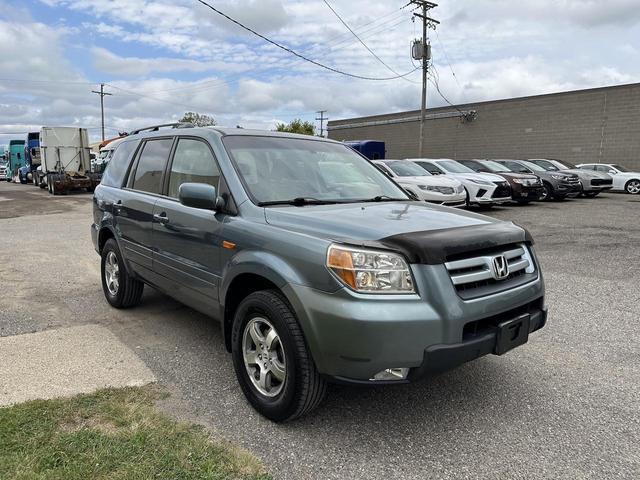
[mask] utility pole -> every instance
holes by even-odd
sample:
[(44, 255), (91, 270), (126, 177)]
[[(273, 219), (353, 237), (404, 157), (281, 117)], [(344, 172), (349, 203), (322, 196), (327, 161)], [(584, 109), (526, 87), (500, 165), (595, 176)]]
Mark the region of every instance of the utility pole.
[(316, 111), (320, 116), (321, 117), (316, 117), (316, 121), (320, 121), (320, 137), (324, 137), (324, 121), (329, 119), (323, 115), (328, 111), (326, 110)]
[(440, 22), (427, 16), (428, 11), (438, 6), (437, 4), (424, 0), (411, 0), (409, 3), (415, 5), (421, 9), (421, 13), (413, 13), (414, 16), (422, 19), (423, 31), (421, 41), (416, 40), (413, 45), (412, 51), (412, 55), (414, 59), (422, 61), (422, 95), (420, 125), (419, 148), (419, 157), (423, 159), (424, 155), (426, 110), (427, 104), (427, 87), (429, 62), (431, 59), (431, 46), (428, 39), (428, 28), (435, 29)]
[(101, 113), (101, 123), (102, 141), (106, 140), (105, 139), (105, 135), (104, 112), (104, 97), (106, 96), (110, 96), (113, 94), (104, 92), (105, 83), (101, 83), (100, 86), (100, 91), (93, 91), (91, 92), (100, 95)]

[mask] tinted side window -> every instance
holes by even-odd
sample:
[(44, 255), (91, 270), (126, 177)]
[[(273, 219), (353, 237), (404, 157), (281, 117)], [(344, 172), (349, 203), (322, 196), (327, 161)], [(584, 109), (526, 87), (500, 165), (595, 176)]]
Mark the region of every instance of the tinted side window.
[(130, 161), (132, 155), (135, 150), (138, 143), (137, 141), (127, 141), (129, 142), (124, 142), (117, 146), (111, 157), (104, 173), (102, 177), (101, 184), (112, 187), (121, 188), (123, 183)]
[(146, 141), (138, 161), (132, 186), (133, 189), (146, 192), (160, 194), (162, 191), (162, 178), (173, 142), (173, 139), (160, 139)]
[(601, 172), (607, 173), (611, 168), (607, 166), (603, 165), (598, 165), (595, 167), (596, 171)]
[(179, 188), (182, 183), (204, 183), (212, 185), (218, 189), (220, 176), (220, 172), (216, 161), (208, 145), (203, 141), (191, 139), (180, 139), (175, 151), (169, 181), (168, 197), (178, 198), (178, 194)]

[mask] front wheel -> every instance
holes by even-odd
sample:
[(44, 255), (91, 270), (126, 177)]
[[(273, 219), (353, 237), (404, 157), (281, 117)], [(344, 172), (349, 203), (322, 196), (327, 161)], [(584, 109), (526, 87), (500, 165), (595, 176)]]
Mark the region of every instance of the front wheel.
[(625, 190), (627, 193), (635, 195), (640, 194), (640, 180), (636, 179), (635, 179), (628, 181), (625, 186)]
[(101, 272), (103, 292), (110, 305), (116, 308), (128, 308), (138, 305), (141, 299), (144, 287), (144, 283), (131, 276), (127, 273), (121, 253), (115, 240), (112, 238), (106, 242), (101, 254)]
[(583, 195), (587, 198), (594, 198), (601, 192), (583, 192)]
[(277, 291), (267, 290), (252, 293), (243, 300), (235, 313), (232, 331), (232, 353), (234, 366), (239, 383), (246, 398), (257, 411), (266, 417), (277, 422), (292, 420), (301, 416), (317, 407), (321, 402), (326, 392), (326, 382), (318, 373), (295, 315), (285, 298)]
[(539, 201), (549, 201), (552, 197), (553, 193), (553, 189), (549, 183), (545, 182), (543, 184), (543, 189), (542, 193), (539, 198)]

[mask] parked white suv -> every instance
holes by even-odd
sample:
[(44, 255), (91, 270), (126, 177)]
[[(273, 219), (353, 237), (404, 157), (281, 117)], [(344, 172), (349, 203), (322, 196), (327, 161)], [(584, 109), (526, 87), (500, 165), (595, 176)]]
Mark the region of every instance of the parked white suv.
[(466, 206), (466, 192), (461, 182), (455, 179), (433, 176), (420, 167), (410, 162), (402, 160), (376, 160), (372, 162), (381, 170), (393, 179), (406, 190), (408, 190), (420, 199), (428, 202), (448, 206), (457, 207)]
[(454, 160), (450, 159), (408, 159), (433, 175), (445, 175), (450, 176), (462, 182), (467, 193), (467, 198), (466, 200), (468, 205), (484, 205), (489, 206), (506, 202), (511, 201), (511, 189), (507, 181), (502, 177), (494, 174), (486, 173), (478, 173)]
[(613, 178), (613, 191), (624, 191), (630, 194), (640, 194), (640, 172), (634, 172), (629, 170), (624, 167), (617, 164), (611, 164), (591, 163), (577, 165), (578, 168), (585, 170), (594, 170), (598, 172), (609, 173)]

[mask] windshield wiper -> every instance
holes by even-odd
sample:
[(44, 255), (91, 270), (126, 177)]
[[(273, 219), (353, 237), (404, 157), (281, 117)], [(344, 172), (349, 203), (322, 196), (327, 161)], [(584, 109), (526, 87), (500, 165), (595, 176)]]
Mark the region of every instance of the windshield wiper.
[(289, 200), (283, 200), (262, 202), (258, 203), (258, 206), (262, 207), (266, 206), (281, 205), (304, 206), (307, 205), (326, 205), (340, 203), (334, 200), (322, 200), (310, 197), (299, 197)]
[(411, 199), (405, 198), (395, 198), (385, 195), (380, 195), (372, 198), (360, 200), (355, 201), (359, 203), (364, 202), (389, 202), (404, 201), (408, 201)]

